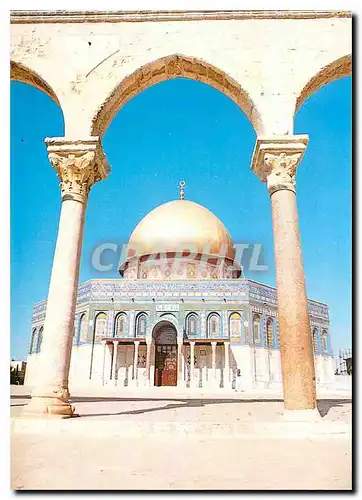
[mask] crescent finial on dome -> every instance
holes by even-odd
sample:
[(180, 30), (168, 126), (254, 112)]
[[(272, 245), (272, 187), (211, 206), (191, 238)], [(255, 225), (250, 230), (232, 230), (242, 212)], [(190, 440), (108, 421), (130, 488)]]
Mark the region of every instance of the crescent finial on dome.
[(184, 180), (182, 180), (179, 182), (180, 194), (180, 200), (184, 200), (185, 199), (184, 188), (185, 184), (186, 184)]

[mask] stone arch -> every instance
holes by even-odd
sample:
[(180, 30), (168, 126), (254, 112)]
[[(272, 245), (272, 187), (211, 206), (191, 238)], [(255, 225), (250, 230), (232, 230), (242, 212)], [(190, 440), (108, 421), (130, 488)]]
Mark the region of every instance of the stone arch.
[(185, 319), (185, 331), (187, 336), (192, 336), (190, 337), (197, 335), (198, 329), (199, 319), (199, 315), (195, 312), (192, 312), (188, 313)]
[(142, 312), (138, 313), (136, 317), (135, 326), (135, 336), (138, 337), (145, 337), (147, 333), (147, 329), (148, 317), (147, 313), (142, 311)]
[(210, 338), (219, 337), (221, 332), (221, 318), (219, 313), (215, 312), (212, 312), (208, 315), (207, 320), (207, 337)]
[(255, 312), (252, 316), (252, 325), (253, 339), (253, 343), (260, 343), (261, 339), (261, 318), (260, 314), (256, 313)]
[(167, 312), (166, 313), (160, 314), (159, 318), (156, 319), (156, 324), (158, 320), (159, 321), (168, 321), (173, 324), (176, 328), (177, 330), (178, 326), (178, 320), (174, 313)]
[(156, 344), (177, 344), (177, 329), (175, 325), (171, 321), (167, 320), (161, 320), (154, 325), (152, 332), (152, 337)]
[(160, 318), (163, 318), (163, 320), (168, 320), (172, 321), (176, 320), (176, 318), (175, 314), (168, 312), (160, 314)]
[(36, 327), (32, 329), (32, 332), (30, 345), (29, 354), (33, 354), (36, 352), (37, 336), (37, 329)]
[(116, 316), (114, 320), (113, 331), (113, 337), (118, 337), (118, 338), (126, 336), (128, 332), (128, 319), (127, 315), (124, 311), (120, 311)]
[(242, 317), (240, 313), (241, 312), (235, 311), (229, 315), (229, 336), (232, 337), (237, 338), (241, 338), (242, 326)]
[(325, 85), (338, 79), (351, 75), (352, 69), (352, 55), (346, 55), (325, 66), (306, 83), (301, 92), (297, 97), (296, 101), (295, 114), (309, 97), (318, 90)]
[(10, 71), (10, 79), (13, 81), (17, 81), (28, 84), (44, 92), (61, 108), (60, 102), (57, 96), (54, 91), (48, 83), (35, 72), (22, 64), (12, 61), (11, 60)]
[(38, 333), (36, 348), (35, 352), (38, 353), (40, 353), (41, 348), (43, 339), (43, 334), (44, 326), (42, 325), (39, 330)]
[(78, 343), (87, 341), (87, 317), (86, 312), (82, 312), (79, 319), (78, 334)]
[(97, 135), (102, 137), (116, 114), (125, 103), (147, 88), (157, 83), (179, 77), (187, 78), (203, 82), (217, 89), (233, 100), (247, 116), (256, 132), (262, 129), (262, 121), (260, 115), (248, 93), (242, 88), (240, 84), (223, 71), (203, 60), (179, 54), (174, 54), (150, 62), (142, 66), (126, 77), (116, 86), (97, 112), (92, 121), (91, 135)]
[(95, 340), (99, 342), (102, 338), (102, 337), (106, 336), (107, 322), (107, 316), (106, 312), (102, 311), (101, 311), (96, 314), (95, 319), (94, 332), (95, 330)]

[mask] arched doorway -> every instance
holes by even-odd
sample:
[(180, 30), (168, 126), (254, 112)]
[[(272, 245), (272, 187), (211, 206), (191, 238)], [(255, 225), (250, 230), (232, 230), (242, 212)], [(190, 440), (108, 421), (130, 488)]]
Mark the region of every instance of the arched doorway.
[(177, 386), (177, 332), (175, 327), (170, 321), (161, 321), (154, 327), (153, 334), (155, 345), (155, 365), (154, 386)]

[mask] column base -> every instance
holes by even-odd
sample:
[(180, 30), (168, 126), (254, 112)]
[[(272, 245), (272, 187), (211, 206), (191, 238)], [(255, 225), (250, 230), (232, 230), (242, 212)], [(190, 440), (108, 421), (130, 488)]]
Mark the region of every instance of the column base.
[(292, 410), (284, 409), (283, 412), (282, 417), (284, 421), (291, 422), (318, 422), (322, 420), (322, 418), (317, 408), (312, 409), (296, 410)]
[(74, 409), (69, 403), (57, 398), (40, 397), (34, 396), (26, 406), (21, 416), (25, 418), (32, 417), (61, 418), (68, 418), (77, 417), (78, 415), (74, 413)]
[(41, 387), (35, 388), (31, 396), (31, 399), (24, 409), (23, 414), (24, 417), (46, 417), (69, 418), (77, 415), (74, 414), (74, 409), (69, 402), (69, 391), (68, 387), (57, 387), (47, 386), (45, 387)]

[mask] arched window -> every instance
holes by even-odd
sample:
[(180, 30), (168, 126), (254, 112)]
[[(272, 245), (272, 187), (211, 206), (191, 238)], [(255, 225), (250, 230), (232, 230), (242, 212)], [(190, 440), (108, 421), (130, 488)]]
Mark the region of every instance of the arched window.
[(260, 343), (260, 317), (258, 314), (254, 314), (253, 317), (253, 335), (254, 343)]
[(36, 349), (37, 335), (37, 330), (35, 327), (32, 331), (31, 341), (30, 345), (29, 354), (30, 354), (34, 353)]
[(37, 354), (38, 353), (40, 352), (43, 338), (43, 325), (39, 330), (37, 341), (36, 350)]
[(79, 325), (79, 341), (86, 341), (87, 339), (87, 328), (86, 313), (82, 313), (80, 318)]
[(146, 335), (147, 318), (145, 313), (142, 313), (138, 315), (136, 325), (136, 336), (145, 337)]
[(323, 352), (327, 352), (327, 334), (328, 336), (327, 330), (324, 329), (322, 332), (321, 340), (322, 350)]
[(266, 327), (266, 337), (267, 345), (268, 347), (272, 347), (274, 342), (273, 329), (273, 320), (272, 318), (268, 318), (267, 320)]
[(231, 337), (240, 338), (241, 336), (241, 316), (239, 313), (235, 312), (230, 315), (230, 335)]
[(125, 335), (126, 329), (126, 324), (127, 318), (125, 313), (119, 313), (116, 318), (115, 321), (114, 337), (121, 337)]
[(97, 341), (99, 340), (106, 335), (106, 327), (107, 315), (103, 312), (101, 312), (97, 314), (95, 321), (95, 340)]
[(312, 332), (312, 337), (313, 351), (315, 354), (318, 353), (318, 343), (317, 330), (315, 327)]
[(187, 318), (187, 326), (186, 331), (187, 329), (187, 334), (191, 336), (195, 336), (197, 332), (197, 316), (194, 314), (190, 314)]
[(208, 320), (208, 337), (210, 338), (214, 338), (219, 336), (220, 326), (220, 318), (218, 314), (214, 313), (213, 313), (209, 315)]

